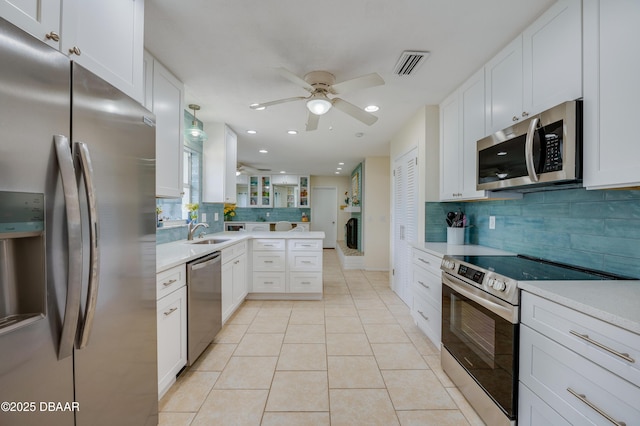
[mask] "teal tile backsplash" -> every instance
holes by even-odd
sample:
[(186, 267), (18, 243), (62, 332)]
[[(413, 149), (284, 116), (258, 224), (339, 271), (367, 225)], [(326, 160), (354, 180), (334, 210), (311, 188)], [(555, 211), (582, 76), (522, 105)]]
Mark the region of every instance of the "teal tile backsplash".
[(237, 215), (231, 220), (239, 222), (260, 222), (264, 221), (271, 222), (281, 221), (300, 222), (302, 221), (302, 213), (305, 213), (307, 217), (311, 221), (311, 208), (305, 208), (242, 208), (238, 207), (235, 211)]
[[(436, 242), (446, 241), (445, 212), (460, 209), (465, 212), (471, 225), (466, 231), (465, 243), (477, 244), (613, 273), (640, 278), (640, 190), (588, 191), (584, 189), (572, 189), (524, 194), (521, 200), (490, 201), (467, 203), (448, 203), (426, 202), (425, 241)], [(489, 230), (489, 216), (496, 216), (496, 230)]]

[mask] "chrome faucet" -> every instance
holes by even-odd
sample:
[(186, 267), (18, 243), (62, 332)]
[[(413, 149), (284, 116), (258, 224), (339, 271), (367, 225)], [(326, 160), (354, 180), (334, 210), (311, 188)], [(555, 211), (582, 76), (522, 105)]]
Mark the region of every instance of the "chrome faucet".
[(193, 236), (196, 230), (202, 226), (202, 227), (209, 228), (209, 224), (202, 222), (194, 225), (191, 221), (188, 225), (188, 235), (187, 239), (190, 241), (193, 240)]

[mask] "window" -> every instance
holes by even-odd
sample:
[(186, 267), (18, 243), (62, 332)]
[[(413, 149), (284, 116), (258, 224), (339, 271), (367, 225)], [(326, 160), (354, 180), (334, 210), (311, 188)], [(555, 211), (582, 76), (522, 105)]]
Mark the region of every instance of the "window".
[(183, 153), (183, 194), (181, 199), (158, 199), (157, 203), (162, 209), (162, 218), (168, 220), (176, 220), (187, 219), (189, 212), (185, 209), (186, 204), (195, 203), (200, 203), (200, 198), (201, 155), (201, 153), (185, 145)]

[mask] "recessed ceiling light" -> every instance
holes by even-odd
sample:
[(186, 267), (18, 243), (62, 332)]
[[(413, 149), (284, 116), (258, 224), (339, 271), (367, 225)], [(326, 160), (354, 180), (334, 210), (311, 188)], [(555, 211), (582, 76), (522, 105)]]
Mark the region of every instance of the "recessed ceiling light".
[(287, 133), (291, 135), (295, 135), (299, 133), (298, 132), (297, 130), (288, 130)]
[(285, 174), (287, 172), (283, 170), (279, 172), (282, 174)]
[(337, 170), (342, 170), (342, 167), (338, 167)]
[(247, 130), (247, 133), (250, 134), (257, 134), (257, 131), (255, 130)]
[(336, 171), (335, 174), (340, 174), (340, 172), (338, 171)]
[(269, 152), (265, 149), (261, 149), (260, 151), (259, 149), (259, 152), (264, 154)]
[(344, 165), (346, 163), (342, 162), (337, 163), (340, 165)]
[(256, 107), (260, 104), (256, 103), (253, 103), (255, 104), (251, 104), (250, 107), (254, 109), (259, 111), (262, 110), (266, 109), (267, 108), (263, 106), (261, 107)]
[(375, 105), (369, 105), (364, 108), (365, 111), (370, 112), (375, 112), (379, 110), (379, 107)]

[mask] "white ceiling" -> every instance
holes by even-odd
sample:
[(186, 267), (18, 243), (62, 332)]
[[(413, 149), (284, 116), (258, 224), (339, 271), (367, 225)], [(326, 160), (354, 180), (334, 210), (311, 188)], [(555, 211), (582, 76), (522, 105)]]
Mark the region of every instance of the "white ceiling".
[[(238, 161), (251, 166), (296, 174), (334, 175), (339, 162), (345, 162), (343, 174), (347, 174), (367, 156), (389, 156), (389, 141), (420, 106), (438, 103), (495, 54), (555, 1), (553, 0), (182, 0), (147, 0), (145, 4), (145, 47), (186, 85), (186, 104), (197, 103), (203, 108), (196, 114), (204, 123), (225, 121), (238, 135)], [(384, 78), (386, 85), (339, 95), (360, 108), (373, 103), (380, 106), (375, 124), (367, 126), (335, 109), (321, 117), (318, 131), (305, 132), (307, 111), (303, 101), (271, 106), (263, 111), (251, 110), (249, 104), (297, 96), (308, 96), (307, 92), (276, 72), (276, 67), (285, 67), (301, 77), (312, 70), (325, 70), (334, 74), (338, 82), (375, 72)], [(432, 54), (413, 75), (400, 77), (393, 74), (394, 67), (403, 50), (427, 50)], [(286, 133), (291, 128), (299, 131), (293, 136)], [(268, 149), (268, 154), (257, 153), (261, 148)], [(246, 134), (249, 129), (258, 131), (255, 135)]]

